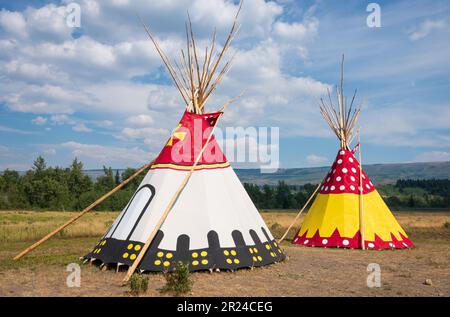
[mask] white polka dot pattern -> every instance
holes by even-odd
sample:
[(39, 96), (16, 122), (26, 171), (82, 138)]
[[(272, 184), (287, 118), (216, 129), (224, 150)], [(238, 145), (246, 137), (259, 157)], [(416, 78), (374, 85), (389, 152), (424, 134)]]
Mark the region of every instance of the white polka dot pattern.
[[(334, 163), (331, 168), (329, 173), (326, 176), (322, 185), (320, 193), (333, 194), (350, 193), (359, 194), (359, 185), (360, 180), (359, 173), (359, 164), (351, 151), (345, 150), (340, 150)], [(375, 190), (374, 186), (365, 173), (362, 171), (363, 194), (369, 193)]]

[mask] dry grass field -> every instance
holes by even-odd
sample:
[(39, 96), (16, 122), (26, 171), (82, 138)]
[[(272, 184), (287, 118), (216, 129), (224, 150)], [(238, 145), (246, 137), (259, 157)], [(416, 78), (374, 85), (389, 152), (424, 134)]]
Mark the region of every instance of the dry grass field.
[[(312, 248), (291, 245), (288, 241), (283, 243), (283, 248), (289, 257), (287, 261), (264, 268), (215, 273), (201, 272), (192, 274), (194, 285), (190, 296), (450, 296), (450, 212), (400, 212), (395, 215), (416, 245), (415, 249), (391, 251), (371, 251)], [(117, 216), (117, 212), (92, 212), (23, 259), (16, 262), (11, 259), (15, 254), (71, 217), (71, 212), (48, 212), (0, 211), (0, 296), (130, 296), (128, 288), (120, 285), (125, 273), (112, 270), (102, 270), (92, 265), (82, 265), (81, 288), (67, 288), (66, 283), (66, 264), (79, 261), (79, 257), (87, 253)], [(281, 235), (295, 216), (294, 212), (272, 210), (261, 213), (276, 238)], [(378, 263), (381, 268), (381, 288), (367, 288), (366, 281), (368, 275), (367, 268), (368, 263)], [(149, 289), (144, 296), (164, 296), (159, 292), (165, 282), (162, 274), (149, 274)], [(432, 281), (431, 286), (424, 283), (428, 279)], [(294, 231), (288, 236), (293, 237)]]

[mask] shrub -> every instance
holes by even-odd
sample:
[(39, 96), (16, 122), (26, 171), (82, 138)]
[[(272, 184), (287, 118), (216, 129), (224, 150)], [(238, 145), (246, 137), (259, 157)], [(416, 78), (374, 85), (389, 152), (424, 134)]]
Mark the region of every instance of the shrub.
[(184, 294), (188, 292), (192, 289), (192, 285), (193, 283), (190, 278), (189, 265), (180, 261), (176, 263), (176, 266), (173, 271), (165, 273), (166, 285), (163, 287), (162, 292), (171, 292), (178, 296)]
[(278, 223), (274, 222), (270, 227), (270, 230), (273, 236), (276, 237), (281, 237), (284, 233), (287, 228), (284, 227)]
[(148, 287), (148, 278), (149, 277), (134, 273), (131, 277), (129, 282), (130, 290), (132, 294), (137, 295), (141, 293), (145, 293), (147, 291)]

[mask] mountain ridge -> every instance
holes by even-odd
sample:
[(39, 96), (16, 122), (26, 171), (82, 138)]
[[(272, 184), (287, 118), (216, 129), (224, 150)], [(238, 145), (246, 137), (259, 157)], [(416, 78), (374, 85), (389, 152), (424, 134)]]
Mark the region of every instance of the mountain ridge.
[[(450, 179), (450, 161), (448, 162), (427, 162), (405, 163), (373, 164), (364, 165), (363, 167), (366, 173), (375, 184), (385, 184), (394, 183), (399, 179)], [(307, 167), (303, 168), (280, 168), (276, 173), (261, 173), (259, 169), (234, 169), (242, 183), (253, 183), (259, 185), (275, 185), (280, 181), (284, 181), (290, 185), (303, 185), (307, 183), (317, 183), (321, 181), (329, 171), (330, 167)], [(103, 174), (103, 169), (96, 170), (84, 170), (85, 173), (94, 179)], [(119, 169), (120, 173), (124, 169)]]

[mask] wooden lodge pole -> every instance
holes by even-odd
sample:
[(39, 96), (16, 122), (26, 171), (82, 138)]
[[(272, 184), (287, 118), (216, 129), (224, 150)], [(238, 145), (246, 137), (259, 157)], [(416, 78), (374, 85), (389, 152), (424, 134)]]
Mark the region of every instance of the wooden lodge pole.
[(175, 193), (167, 206), (164, 211), (160, 219), (151, 233), (132, 265), (128, 270), (126, 275), (123, 281), (123, 286), (127, 283), (139, 264), (142, 260), (155, 237), (168, 215), (177, 200), (187, 184), (195, 169), (203, 154), (203, 153), (207, 146), (222, 115), (223, 115), (223, 111), (229, 104), (228, 102), (221, 110), (222, 111), (219, 115), (206, 141), (189, 172), (185, 177), (183, 181)]
[(358, 129), (358, 144), (359, 144), (358, 148), (359, 158), (358, 157), (359, 163), (359, 209), (360, 227), (361, 245), (363, 250), (365, 250), (364, 223), (363, 201), (363, 192), (362, 171), (362, 157), (361, 152), (360, 133), (360, 129)]
[(29, 253), (49, 239), (77, 220), (90, 211), (110, 196), (128, 183), (137, 176), (150, 167), (153, 163), (153, 161), (143, 166), (127, 179), (121, 183), (109, 192), (104, 195), (98, 199), (64, 224), (45, 236), (41, 239), (18, 254), (14, 258), (14, 260), (18, 260)]
[(314, 196), (315, 196), (322, 184), (322, 181), (317, 187), (313, 193), (311, 195), (302, 208), (298, 213), (286, 231), (283, 235), (278, 241), (278, 243), (281, 243), (285, 238), (292, 227), (297, 221), (299, 217), (308, 205)]

